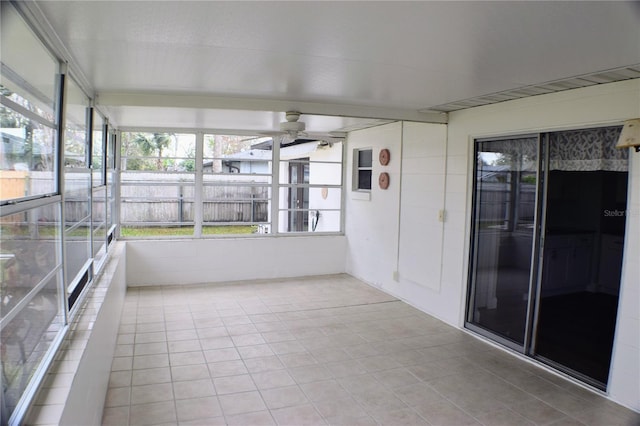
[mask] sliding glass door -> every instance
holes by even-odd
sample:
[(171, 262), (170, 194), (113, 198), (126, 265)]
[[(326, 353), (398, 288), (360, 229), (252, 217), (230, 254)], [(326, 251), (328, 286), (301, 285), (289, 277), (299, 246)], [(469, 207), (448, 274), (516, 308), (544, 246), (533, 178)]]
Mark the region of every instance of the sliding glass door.
[(572, 375), (594, 386), (606, 389), (615, 327), (622, 262), (627, 194), (628, 168), (627, 151), (614, 149), (620, 127), (604, 128), (557, 132), (527, 137), (475, 141), (476, 161), (473, 200), (472, 238), (467, 313), (467, 327), (505, 345)]
[(476, 167), (474, 201), (471, 291), (468, 313), (469, 326), (480, 331), (488, 331), (510, 347), (523, 351), (531, 296), (532, 259), (534, 251), (534, 241), (538, 172), (538, 137), (525, 137), (515, 139), (480, 141), (476, 143)]

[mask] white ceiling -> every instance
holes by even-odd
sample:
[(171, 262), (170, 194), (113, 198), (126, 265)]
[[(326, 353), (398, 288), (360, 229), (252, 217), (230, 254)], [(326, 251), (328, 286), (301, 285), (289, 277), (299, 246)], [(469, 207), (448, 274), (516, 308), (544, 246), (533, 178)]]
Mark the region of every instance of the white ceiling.
[(315, 1), (283, 2), (149, 1), (37, 1), (36, 3), (86, 81), (97, 92), (99, 102), (119, 125), (275, 130), (286, 109), (300, 109), (306, 122), (313, 115), (351, 116), (350, 120), (335, 119), (312, 131), (323, 131), (362, 127), (375, 123), (362, 117), (443, 121), (447, 118), (418, 112), (440, 105), (576, 76), (640, 64), (640, 2), (481, 2), (343, 2)]

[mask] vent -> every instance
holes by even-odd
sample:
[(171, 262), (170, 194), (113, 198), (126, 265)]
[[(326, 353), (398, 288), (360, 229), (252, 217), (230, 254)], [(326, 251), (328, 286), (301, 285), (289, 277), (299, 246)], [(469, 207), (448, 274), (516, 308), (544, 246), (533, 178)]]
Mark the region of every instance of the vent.
[(632, 66), (621, 68), (553, 81), (536, 85), (532, 85), (458, 101), (453, 102), (432, 107), (419, 111), (421, 112), (435, 112), (446, 113), (459, 110), (517, 99), (562, 91), (595, 85), (640, 78), (640, 64)]

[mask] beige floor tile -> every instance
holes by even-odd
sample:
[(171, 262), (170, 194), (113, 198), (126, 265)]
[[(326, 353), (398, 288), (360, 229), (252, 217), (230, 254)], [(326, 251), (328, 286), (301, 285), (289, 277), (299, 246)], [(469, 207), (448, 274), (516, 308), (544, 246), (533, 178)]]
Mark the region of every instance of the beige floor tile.
[(565, 414), (557, 410), (541, 401), (535, 399), (529, 401), (513, 404), (509, 407), (514, 411), (531, 421), (537, 424), (548, 424), (566, 417)]
[(428, 425), (430, 424), (411, 408), (401, 409), (402, 410), (380, 412), (374, 415), (374, 418), (382, 425)]
[(225, 416), (238, 415), (236, 414), (255, 412), (266, 410), (266, 407), (260, 393), (256, 391), (252, 391), (250, 392), (245, 392), (225, 395), (221, 395), (218, 397)]
[(319, 364), (316, 365), (304, 366), (292, 368), (289, 371), (294, 380), (299, 384), (307, 383), (331, 379), (333, 378), (333, 376), (329, 369), (325, 365)]
[(131, 389), (131, 404), (144, 404), (156, 402), (173, 400), (173, 392), (172, 383), (162, 383), (160, 384), (154, 384), (138, 386), (133, 386)]
[(121, 371), (111, 371), (109, 379), (109, 387), (118, 387), (131, 386), (132, 370), (123, 370)]
[(135, 336), (135, 344), (151, 343), (160, 342), (166, 342), (167, 338), (165, 330), (160, 332), (156, 332), (142, 333), (138, 332)]
[(132, 369), (133, 361), (133, 357), (115, 357), (112, 362), (111, 371), (115, 371), (130, 370)]
[(205, 364), (205, 359), (202, 351), (192, 351), (190, 352), (181, 352), (173, 353), (169, 354), (169, 357), (171, 366), (191, 365), (196, 364)]
[(350, 397), (346, 397), (339, 399), (335, 398), (316, 401), (313, 403), (318, 412), (325, 418), (332, 418), (347, 417), (354, 418), (366, 416), (367, 414), (364, 409), (360, 406), (356, 400)]
[(417, 412), (433, 426), (448, 426), (452, 425), (461, 426), (476, 426), (481, 424), (475, 420), (475, 419), (450, 402), (442, 400), (436, 403), (420, 405), (414, 408)]
[(177, 421), (175, 405), (173, 401), (165, 401), (146, 404), (132, 405), (130, 408), (130, 425), (155, 425), (164, 423)]
[(196, 338), (197, 339), (188, 340), (168, 341), (168, 347), (169, 353), (188, 352), (197, 351), (201, 350), (200, 340)]
[(301, 353), (294, 353), (279, 355), (280, 360), (284, 366), (288, 368), (292, 368), (317, 364), (318, 362), (311, 354), (307, 352)]
[(131, 391), (131, 387), (119, 387), (117, 388), (110, 388), (108, 389), (105, 401), (105, 407), (130, 406)]
[(369, 416), (356, 417), (342, 416), (335, 417), (326, 419), (327, 423), (332, 426), (379, 426), (379, 423)]
[(229, 376), (235, 376), (243, 374), (248, 373), (245, 363), (241, 360), (231, 360), (229, 361), (224, 361), (213, 363), (209, 363), (208, 366), (211, 378), (215, 378)]
[(249, 359), (245, 359), (244, 362), (247, 368), (250, 373), (256, 373), (275, 370), (284, 369), (285, 367), (280, 360), (280, 358), (274, 355), (270, 356), (253, 358)]
[(103, 412), (102, 423), (103, 426), (121, 426), (129, 424), (129, 415), (130, 407), (128, 404), (127, 406), (113, 407), (106, 407)]
[(222, 361), (239, 360), (240, 356), (238, 352), (235, 348), (224, 348), (220, 349), (216, 349), (208, 350), (204, 351), (204, 355), (207, 363), (213, 363)]
[(137, 356), (133, 358), (133, 370), (144, 369), (165, 367), (169, 367), (169, 356), (165, 353), (166, 354), (148, 355)]
[(340, 361), (325, 364), (334, 377), (337, 378), (345, 377), (349, 376), (366, 374), (367, 372), (366, 368), (361, 365), (357, 360), (348, 360), (344, 361)]
[(261, 390), (260, 392), (264, 401), (268, 408), (272, 410), (287, 407), (300, 405), (308, 403), (308, 399), (298, 386), (289, 386), (280, 388)]
[(164, 383), (171, 382), (172, 378), (170, 368), (168, 367), (158, 367), (160, 368), (141, 369), (133, 371), (132, 380), (131, 384), (135, 386), (159, 383)]
[(216, 394), (212, 380), (207, 378), (208, 379), (203, 379), (187, 381), (173, 382), (173, 389), (175, 400), (184, 399), (189, 399), (213, 396)]
[[(218, 419), (223, 413), (217, 398), (214, 395), (209, 397), (197, 398), (178, 400), (175, 402), (178, 420), (181, 422), (202, 419)], [(216, 424), (208, 422), (211, 420), (207, 420), (206, 424)]]
[(256, 345), (237, 347), (237, 349), (240, 354), (241, 358), (246, 359), (261, 357), (269, 356), (274, 355), (273, 351), (271, 349), (268, 344), (259, 344), (261, 345)]
[(214, 383), (217, 394), (219, 395), (243, 392), (255, 390), (257, 389), (250, 375), (246, 374), (247, 375), (240, 375), (216, 378), (214, 379)]
[(269, 411), (260, 411), (258, 412), (249, 413), (243, 414), (239, 414), (226, 417), (227, 424), (230, 426), (249, 426), (247, 425), (256, 426), (274, 426), (276, 425), (275, 421), (271, 415)]
[(172, 381), (175, 382), (211, 378), (207, 364), (195, 364), (193, 365), (189, 365), (177, 366), (171, 367), (171, 373)]
[(286, 426), (287, 425), (326, 425), (326, 423), (317, 411), (311, 404), (272, 410), (271, 412), (278, 425)]
[(486, 426), (510, 426), (515, 425), (530, 426), (534, 426), (535, 424), (513, 411), (508, 409), (504, 409), (480, 415), (476, 417), (479, 422)]
[(296, 383), (289, 373), (285, 370), (275, 370), (264, 372), (251, 374), (251, 377), (259, 390), (266, 389), (282, 387), (295, 385)]
[(494, 348), (346, 275), (252, 283), (138, 288), (127, 290), (103, 417), (104, 424), (257, 425), (297, 425), (302, 424), (373, 425), (429, 424), (450, 426), (534, 423), (561, 426), (640, 425), (638, 416), (597, 395)]
[(348, 398), (349, 394), (336, 380), (328, 380), (326, 381), (322, 381), (303, 384), (299, 386), (307, 396), (309, 400), (314, 402), (330, 400), (338, 400)]
[(270, 343), (275, 343), (280, 342), (291, 341), (296, 340), (296, 337), (287, 330), (279, 331), (265, 332), (261, 334), (265, 342)]
[(160, 354), (168, 352), (167, 347), (167, 342), (155, 342), (153, 343), (142, 343), (134, 345), (134, 356), (138, 356)]
[(254, 333), (252, 334), (232, 335), (231, 337), (233, 342), (236, 347), (258, 345), (265, 344), (265, 341), (260, 333)]
[(233, 348), (234, 345), (230, 337), (226, 336), (221, 337), (200, 338), (200, 342), (202, 350), (212, 350), (224, 348)]

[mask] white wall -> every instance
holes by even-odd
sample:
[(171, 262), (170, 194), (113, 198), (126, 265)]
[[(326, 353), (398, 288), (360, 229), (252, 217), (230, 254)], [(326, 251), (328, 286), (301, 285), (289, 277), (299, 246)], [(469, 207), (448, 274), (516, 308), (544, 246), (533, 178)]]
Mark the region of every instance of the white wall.
[[(354, 149), (373, 148), (373, 182), (370, 194), (352, 191), (347, 185), (346, 204), (346, 234), (348, 238), (347, 272), (354, 276), (406, 301), (419, 308), (452, 324), (457, 325), (458, 297), (449, 295), (449, 288), (442, 288), (443, 279), (449, 279), (450, 273), (442, 268), (443, 254), (450, 249), (443, 239), (443, 223), (439, 221), (439, 211), (444, 208), (445, 198), (446, 140), (446, 126), (439, 124), (411, 123), (395, 123), (349, 133), (347, 158), (352, 159), (351, 153)], [(377, 184), (378, 175), (384, 171), (390, 173), (390, 187), (382, 191)], [(385, 147), (391, 151), (391, 160), (388, 166), (381, 166), (378, 160), (379, 151)], [(349, 159), (347, 166), (347, 181), (353, 174), (353, 164)]]
[[(398, 123), (354, 132), (349, 135), (347, 159), (354, 148), (373, 147), (375, 160), (380, 148), (390, 148), (392, 160), (388, 168), (391, 175), (391, 187), (382, 192), (375, 184), (369, 200), (362, 200), (349, 190), (346, 199), (347, 272), (455, 326), (463, 327), (468, 264), (473, 138), (618, 124), (626, 119), (640, 117), (640, 80), (631, 80), (512, 101), (450, 113), (448, 128), (434, 124)], [(630, 195), (620, 304), (608, 392), (613, 400), (640, 411), (640, 322), (639, 318), (640, 280), (640, 154), (631, 153)], [(445, 224), (437, 223), (437, 211), (444, 207), (446, 214)], [(382, 168), (374, 159), (374, 181)], [(352, 163), (348, 161), (348, 178), (352, 172)]]
[(345, 272), (346, 237), (340, 235), (326, 236), (293, 236), (248, 238), (227, 238), (192, 240), (157, 240), (127, 241), (127, 285), (132, 286), (190, 284), (236, 281), (242, 280), (279, 278), (340, 273)]

